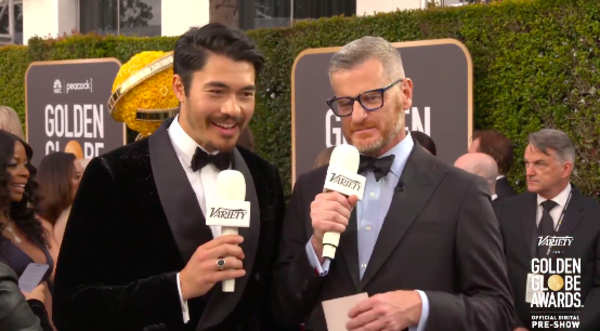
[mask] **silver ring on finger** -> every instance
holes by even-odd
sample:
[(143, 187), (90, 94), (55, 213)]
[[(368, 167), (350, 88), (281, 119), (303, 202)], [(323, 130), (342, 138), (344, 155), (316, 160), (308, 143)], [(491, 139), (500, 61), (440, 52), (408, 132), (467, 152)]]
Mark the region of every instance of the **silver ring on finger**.
[(226, 262), (223, 258), (219, 258), (216, 262), (216, 265), (219, 270), (219, 271), (223, 271), (225, 268)]

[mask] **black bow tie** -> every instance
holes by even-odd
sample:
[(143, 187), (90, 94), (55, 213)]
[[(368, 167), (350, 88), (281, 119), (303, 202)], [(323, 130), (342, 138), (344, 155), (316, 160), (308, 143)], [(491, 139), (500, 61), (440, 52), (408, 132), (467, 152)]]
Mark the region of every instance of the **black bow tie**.
[(207, 165), (212, 163), (217, 168), (222, 171), (228, 169), (230, 165), (231, 161), (231, 154), (227, 153), (221, 152), (215, 155), (209, 154), (204, 151), (201, 148), (197, 147), (191, 163), (191, 167), (194, 172), (200, 170)]
[(368, 171), (373, 171), (377, 182), (378, 181), (388, 174), (394, 161), (395, 155), (391, 155), (381, 158), (377, 158), (361, 155), (360, 158), (359, 174)]

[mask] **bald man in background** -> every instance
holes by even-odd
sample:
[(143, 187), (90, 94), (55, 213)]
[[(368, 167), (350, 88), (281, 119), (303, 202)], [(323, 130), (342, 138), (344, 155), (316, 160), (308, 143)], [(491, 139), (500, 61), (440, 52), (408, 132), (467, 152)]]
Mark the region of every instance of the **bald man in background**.
[(457, 159), (454, 166), (461, 169), (484, 178), (488, 184), (490, 190), (492, 205), (495, 211), (500, 201), (497, 196), (495, 188), (498, 175), (498, 169), (496, 161), (489, 155), (482, 153), (467, 153)]

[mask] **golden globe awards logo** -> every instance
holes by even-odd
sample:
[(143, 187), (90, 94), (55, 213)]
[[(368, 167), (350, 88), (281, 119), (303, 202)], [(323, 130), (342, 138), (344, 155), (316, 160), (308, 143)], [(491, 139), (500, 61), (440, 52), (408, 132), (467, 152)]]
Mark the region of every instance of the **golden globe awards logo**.
[(33, 165), (37, 165), (46, 154), (61, 151), (74, 154), (79, 159), (90, 159), (124, 145), (126, 141), (125, 125), (112, 119), (105, 101), (112, 92), (112, 85), (120, 67), (120, 62), (112, 57), (102, 59), (91, 59), (35, 62), (30, 65), (26, 74), (26, 118), (27, 140), (36, 152), (32, 161)]
[[(549, 309), (545, 314), (532, 314), (532, 329), (578, 329), (580, 323), (577, 311), (584, 307), (581, 297), (581, 258), (551, 256), (545, 258), (534, 258), (531, 262), (531, 272), (527, 286), (531, 293), (528, 301), (531, 307), (538, 310)], [(569, 246), (573, 242), (573, 237), (539, 237), (538, 246), (547, 246), (551, 253), (552, 247)], [(558, 312), (552, 314), (552, 309)], [(569, 315), (567, 311), (574, 311)]]
[[(72, 105), (66, 104), (59, 104), (57, 105), (47, 104), (44, 109), (44, 128), (47, 139), (45, 146), (45, 154), (62, 150), (59, 138), (70, 138), (69, 142), (65, 146), (64, 152), (72, 151), (79, 158), (92, 158), (99, 155), (103, 152), (104, 148), (105, 125), (104, 124), (106, 111), (103, 104), (76, 104)], [(83, 150), (80, 143), (73, 139), (83, 140)]]

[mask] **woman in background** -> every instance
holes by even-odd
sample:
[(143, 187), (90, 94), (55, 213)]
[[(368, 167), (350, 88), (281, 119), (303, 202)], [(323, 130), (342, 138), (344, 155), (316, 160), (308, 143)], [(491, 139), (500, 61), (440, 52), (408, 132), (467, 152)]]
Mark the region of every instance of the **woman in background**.
[(0, 130), (3, 130), (13, 134), (22, 140), (25, 140), (21, 122), (15, 110), (7, 106), (0, 106)]
[[(63, 211), (59, 217), (54, 225), (54, 237), (60, 249), (64, 235), (69, 215), (71, 210), (71, 205), (65, 210)], [(82, 169), (81, 173), (84, 174), (85, 170), (91, 159), (81, 159), (77, 161), (79, 161), (81, 165)]]
[(30, 263), (47, 264), (49, 267), (41, 282), (46, 287), (44, 303), (47, 311), (51, 316), (52, 306), (52, 300), (54, 261), (48, 249), (48, 238), (53, 236), (45, 232), (40, 220), (35, 217), (35, 211), (31, 206), (37, 205), (37, 185), (34, 179), (37, 170), (30, 163), (34, 152), (29, 145), (13, 134), (0, 130), (0, 261), (10, 267), (20, 277)]
[(55, 152), (45, 156), (41, 161), (38, 170), (37, 181), (40, 187), (40, 202), (38, 206), (39, 216), (50, 224), (54, 238), (58, 247), (51, 247), (51, 253), (57, 256), (61, 244), (69, 213), (76, 194), (83, 171), (82, 163), (73, 154), (62, 152)]

